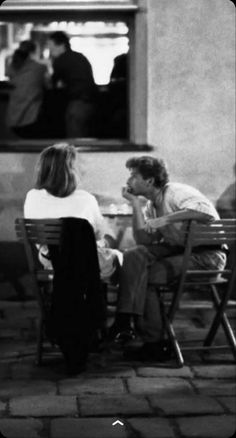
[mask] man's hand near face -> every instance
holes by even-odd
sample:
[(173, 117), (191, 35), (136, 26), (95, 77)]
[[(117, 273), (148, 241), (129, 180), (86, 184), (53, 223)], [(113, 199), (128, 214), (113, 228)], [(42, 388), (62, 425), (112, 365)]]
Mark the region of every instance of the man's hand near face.
[(138, 201), (138, 197), (132, 193), (129, 187), (127, 186), (126, 186), (122, 188), (122, 196), (127, 200), (133, 204), (137, 199)]
[(138, 195), (133, 194), (131, 190), (128, 186), (126, 186), (122, 188), (122, 195), (125, 199), (129, 201), (132, 206), (133, 210), (133, 233), (136, 243), (141, 244), (150, 244), (152, 241), (150, 234), (148, 234), (146, 230), (144, 230), (145, 223), (143, 214), (140, 200)]

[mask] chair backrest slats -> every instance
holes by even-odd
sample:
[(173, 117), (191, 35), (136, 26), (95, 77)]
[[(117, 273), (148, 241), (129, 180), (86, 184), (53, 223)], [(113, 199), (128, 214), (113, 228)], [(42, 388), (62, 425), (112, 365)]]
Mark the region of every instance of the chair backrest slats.
[(222, 220), (218, 220), (214, 222), (209, 224), (205, 224), (193, 223), (191, 225), (190, 234), (189, 238), (192, 246), (201, 245), (208, 245), (210, 246), (228, 244), (232, 243), (236, 241), (236, 219), (224, 219)]
[(201, 274), (201, 276), (204, 272), (204, 276), (212, 276), (212, 274), (221, 274), (219, 273), (230, 274), (231, 272), (231, 270), (230, 269), (216, 270), (203, 270), (205, 271), (198, 269), (200, 270), (187, 270), (186, 273), (188, 275), (196, 275)]
[(197, 251), (199, 246), (206, 250), (223, 249), (225, 244), (227, 245), (225, 248), (229, 247), (236, 242), (236, 219), (222, 219), (209, 224), (201, 224), (193, 222), (191, 224), (184, 257), (185, 263), (183, 264), (182, 277), (182, 284), (187, 276), (192, 276), (199, 277), (199, 281), (204, 277), (220, 274), (226, 275), (228, 277), (232, 272), (233, 267), (228, 266), (221, 271), (210, 269), (212, 270), (200, 269), (193, 270), (188, 268), (189, 258), (192, 252)]
[(169, 317), (171, 321), (173, 318), (185, 285), (191, 284), (191, 277), (198, 285), (207, 284), (206, 280), (210, 282), (219, 281), (220, 278), (230, 278), (234, 272), (234, 266), (228, 266), (221, 270), (208, 269), (200, 266), (196, 270), (190, 267), (191, 254), (195, 251), (197, 255), (197, 247), (200, 246), (204, 249), (208, 250), (220, 247), (225, 243), (230, 248), (231, 244), (235, 244), (236, 238), (236, 219), (222, 219), (209, 224), (200, 224), (193, 221), (190, 224), (188, 237), (186, 243), (182, 266), (182, 270), (177, 290), (175, 294), (175, 298), (169, 310)]
[(210, 237), (208, 236), (206, 237), (202, 236), (204, 237), (193, 236), (192, 241), (192, 245), (195, 246), (204, 245), (217, 246), (219, 245), (228, 244), (236, 241), (236, 238), (235, 238), (231, 236), (214, 236)]
[(15, 228), (18, 239), (22, 241), (24, 245), (26, 253), (29, 269), (31, 273), (36, 273), (38, 266), (38, 257), (37, 253), (36, 244), (43, 245), (59, 245), (62, 223), (62, 219), (45, 219), (41, 220), (35, 219), (28, 219), (18, 218), (15, 222)]
[(61, 229), (62, 220), (58, 219), (37, 220), (23, 219), (17, 219), (15, 228), (17, 236), (19, 239), (24, 241), (26, 237), (29, 242), (36, 244), (47, 245), (57, 245), (59, 244)]

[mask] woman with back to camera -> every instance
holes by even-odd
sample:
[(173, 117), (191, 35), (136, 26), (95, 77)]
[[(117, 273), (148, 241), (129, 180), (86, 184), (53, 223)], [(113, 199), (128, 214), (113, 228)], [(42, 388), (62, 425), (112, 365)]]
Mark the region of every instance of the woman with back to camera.
[[(74, 146), (62, 142), (48, 147), (42, 151), (39, 158), (35, 188), (31, 189), (27, 194), (24, 206), (24, 217), (31, 219), (49, 219), (66, 218), (67, 226), (71, 218), (86, 219), (93, 228), (98, 250), (98, 260), (100, 267), (100, 276), (104, 281), (113, 274), (119, 266), (118, 257), (121, 253), (117, 250), (105, 247), (110, 243), (112, 238), (101, 213), (96, 199), (92, 194), (80, 188), (75, 168), (76, 150)], [(69, 255), (69, 264), (73, 265), (71, 277), (64, 276), (65, 264), (59, 274), (56, 266), (53, 287), (53, 299), (51, 321), (52, 332), (53, 338), (60, 347), (66, 361), (67, 373), (71, 375), (77, 374), (85, 370), (89, 351), (89, 337), (90, 329), (94, 324), (99, 302), (99, 287), (90, 288), (91, 280), (87, 277), (87, 287), (80, 278), (80, 269), (82, 261), (87, 259), (87, 253), (92, 251), (90, 236), (84, 234), (78, 238), (74, 235), (69, 238), (67, 247), (71, 246), (72, 259)], [(52, 268), (52, 263), (49, 257), (49, 251), (46, 245), (39, 247), (39, 259), (45, 268)], [(91, 303), (91, 308), (96, 312), (87, 314), (79, 297), (85, 294), (87, 298), (84, 300)], [(97, 274), (91, 270), (91, 264), (87, 275), (97, 278)], [(99, 278), (99, 269), (97, 261), (96, 270)], [(72, 283), (67, 282), (67, 278), (71, 279)], [(82, 276), (85, 274), (82, 266)], [(85, 293), (81, 292), (85, 286)], [(75, 245), (78, 249), (74, 252)]]
[[(108, 248), (113, 239), (113, 233), (108, 227), (101, 213), (96, 199), (93, 195), (79, 187), (78, 176), (75, 169), (76, 153), (75, 147), (66, 143), (60, 143), (48, 147), (42, 151), (38, 162), (36, 182), (35, 188), (31, 189), (27, 194), (24, 206), (24, 217), (32, 219), (42, 219), (46, 218), (51, 219), (70, 217), (86, 219), (93, 227), (98, 246), (98, 255), (101, 273), (101, 278), (105, 280), (113, 274), (118, 266), (117, 256), (121, 261), (121, 253), (117, 250)], [(50, 268), (51, 264), (47, 257), (47, 248), (41, 247), (39, 251), (39, 258), (45, 267)]]
[(7, 123), (14, 133), (23, 138), (38, 138), (44, 136), (44, 124), (42, 120), (42, 109), (45, 87), (48, 81), (47, 67), (36, 60), (36, 56), (37, 48), (35, 43), (30, 40), (25, 40), (20, 43), (19, 47), (15, 51), (12, 57), (12, 61), (7, 70), (7, 76), (9, 77), (12, 88), (10, 92), (10, 98), (7, 113)]

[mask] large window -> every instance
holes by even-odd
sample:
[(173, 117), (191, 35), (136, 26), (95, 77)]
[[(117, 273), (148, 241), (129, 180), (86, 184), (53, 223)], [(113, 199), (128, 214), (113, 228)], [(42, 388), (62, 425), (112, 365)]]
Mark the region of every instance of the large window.
[[(9, 104), (12, 98), (17, 92), (16, 86), (22, 87), (20, 80), (12, 81), (9, 73), (14, 51), (18, 49), (22, 41), (31, 40), (36, 44), (37, 50), (33, 59), (47, 67), (47, 80), (44, 87), (42, 105), (40, 112), (40, 124), (44, 124), (40, 132), (36, 129), (35, 138), (53, 138), (80, 137), (80, 135), (69, 135), (66, 128), (66, 115), (68, 104), (68, 83), (56, 84), (49, 79), (53, 77), (54, 65), (50, 56), (48, 41), (49, 36), (56, 31), (63, 31), (68, 35), (71, 48), (74, 52), (80, 52), (85, 56), (91, 65), (93, 76), (96, 86), (96, 96), (93, 102), (93, 107), (89, 121), (89, 126), (81, 137), (94, 138), (112, 138), (129, 140), (129, 101), (128, 96), (129, 72), (129, 27), (126, 20), (108, 20), (104, 19), (80, 21), (73, 21), (68, 19), (64, 21), (52, 21), (45, 19), (41, 21), (37, 20), (4, 22), (0, 22), (0, 77), (1, 85), (0, 89), (1, 133), (2, 138), (12, 139), (32, 137), (32, 135), (24, 134), (24, 129), (16, 129), (9, 120), (14, 119), (9, 113)], [(30, 84), (26, 94), (27, 106), (29, 103)], [(22, 111), (26, 110), (21, 100)], [(20, 121), (20, 128), (24, 126), (24, 122)], [(15, 107), (10, 106), (12, 112)]]

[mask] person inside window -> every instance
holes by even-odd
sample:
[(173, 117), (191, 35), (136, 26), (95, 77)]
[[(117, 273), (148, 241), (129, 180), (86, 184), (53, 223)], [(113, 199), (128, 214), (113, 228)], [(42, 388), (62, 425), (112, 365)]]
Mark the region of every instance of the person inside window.
[(127, 81), (128, 77), (128, 54), (124, 53), (114, 58), (114, 66), (111, 73), (109, 88), (110, 90), (110, 99), (111, 103), (110, 114), (110, 119), (109, 128), (111, 137), (126, 138), (128, 134), (128, 128), (127, 130), (128, 122), (128, 113), (127, 109), (128, 105), (128, 101), (127, 97), (128, 87)]
[(97, 87), (94, 81), (92, 68), (87, 58), (81, 53), (71, 50), (68, 36), (63, 31), (56, 31), (49, 36), (48, 44), (53, 63), (53, 72), (52, 81), (55, 87), (65, 89), (67, 102), (65, 116), (66, 136), (70, 138), (75, 137), (90, 137), (92, 120), (94, 113), (97, 95)]
[(26, 40), (21, 42), (18, 48), (14, 53), (10, 64), (7, 70), (7, 75), (10, 79), (10, 83), (12, 87), (10, 94), (10, 98), (7, 113), (7, 123), (14, 133), (23, 138), (39, 138), (45, 136), (45, 128), (43, 120), (42, 110), (45, 87), (47, 83), (48, 77), (47, 67), (38, 61), (36, 56), (37, 48), (36, 44), (30, 40)]

